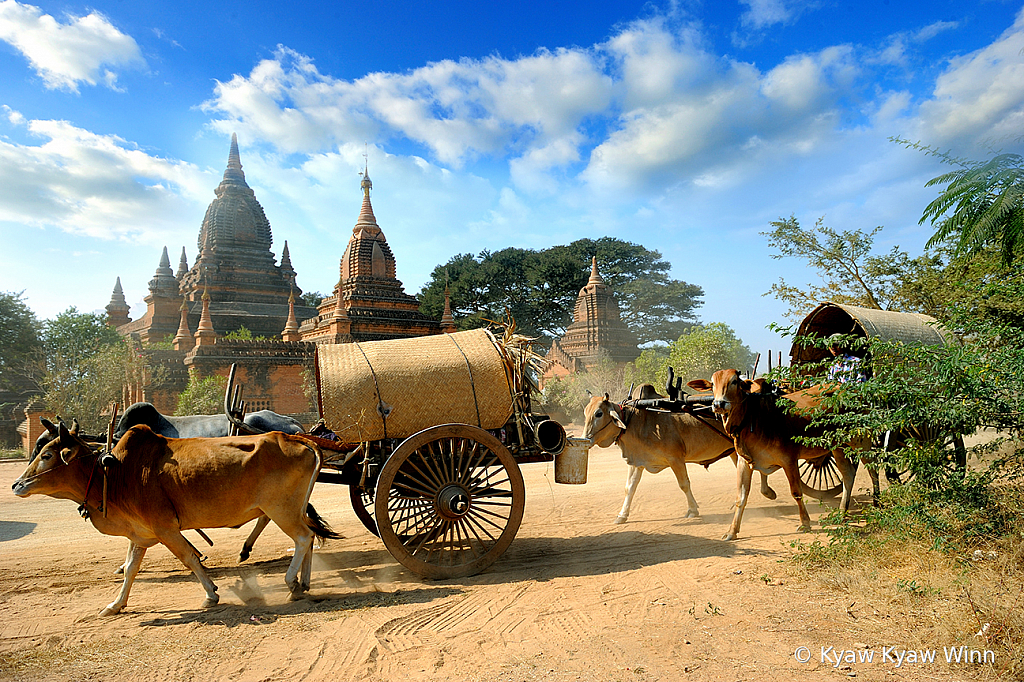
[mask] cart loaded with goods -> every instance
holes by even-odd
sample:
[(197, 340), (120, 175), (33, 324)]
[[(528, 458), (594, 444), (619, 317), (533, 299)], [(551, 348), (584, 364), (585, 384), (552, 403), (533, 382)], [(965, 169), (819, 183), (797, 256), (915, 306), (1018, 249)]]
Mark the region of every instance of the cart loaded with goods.
[[(531, 398), (535, 388), (530, 375), (543, 360), (529, 349), (529, 340), (512, 333), (497, 335), (488, 330), (477, 330), (404, 339), (316, 346), (315, 369), (321, 423), (311, 433), (325, 455), (318, 481), (349, 485), (355, 514), (370, 531), (378, 535), (397, 561), (423, 577), (452, 578), (477, 574), (498, 559), (515, 537), (523, 516), (526, 492), (519, 464), (553, 461), (557, 483), (585, 483), (589, 441), (568, 437), (562, 424), (532, 410)], [(226, 405), (229, 418), (238, 425), (244, 408), (229, 383)]]

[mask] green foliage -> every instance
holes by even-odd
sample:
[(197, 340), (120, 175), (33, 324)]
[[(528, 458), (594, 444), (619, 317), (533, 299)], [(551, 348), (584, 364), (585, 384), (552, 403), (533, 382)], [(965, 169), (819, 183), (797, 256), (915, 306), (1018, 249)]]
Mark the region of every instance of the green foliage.
[(77, 357), (59, 354), (46, 357), (50, 370), (42, 382), (44, 393), (43, 399), (48, 409), (69, 418), (77, 418), (86, 433), (104, 433), (108, 422), (110, 408), (113, 402), (123, 403), (123, 389), (126, 384), (139, 382), (144, 370), (144, 362), (138, 348), (120, 337), (114, 342), (99, 346), (91, 352)]
[(315, 308), (318, 307), (325, 297), (321, 292), (315, 291), (317, 292), (303, 292), (300, 297), (300, 301), (302, 305)]
[(586, 285), (591, 271), (591, 258), (596, 255), (599, 273), (614, 292), (620, 307), (622, 319), (637, 336), (640, 343), (675, 339), (695, 322), (694, 309), (700, 305), (703, 292), (699, 287), (669, 278), (670, 264), (662, 260), (659, 253), (631, 243), (607, 237), (596, 240), (587, 239), (539, 251), (513, 248), (498, 251), (456, 255), (447, 263), (434, 269), (432, 278), (419, 293), (422, 311), (438, 320), (443, 312), (445, 286), (449, 287), (452, 312), (459, 330), (486, 326), (486, 320), (503, 320), (506, 310), (512, 315), (522, 333), (548, 342), (561, 334), (572, 320), (572, 312), (580, 289)]
[(712, 323), (707, 325), (697, 326), (667, 346), (643, 350), (640, 357), (625, 367), (625, 380), (629, 383), (651, 383), (661, 393), (667, 381), (667, 368), (672, 367), (675, 375), (682, 378), (684, 383), (692, 379), (709, 378), (718, 369), (735, 368), (745, 371), (752, 366), (755, 354), (736, 337), (734, 331), (724, 323)]
[(40, 382), (44, 402), (49, 409), (68, 418), (75, 417), (87, 432), (99, 433), (105, 429), (108, 413), (112, 402), (121, 402), (124, 384), (136, 382), (140, 379), (144, 368), (144, 362), (139, 349), (119, 335), (106, 324), (105, 316), (93, 313), (79, 313), (76, 308), (71, 307), (43, 324), (43, 350), (45, 359), (46, 375)]
[(613, 398), (620, 399), (625, 398), (627, 389), (624, 384), (622, 367), (608, 358), (603, 358), (588, 371), (577, 374), (550, 380), (545, 383), (541, 404), (541, 409), (555, 415), (560, 412), (570, 420), (581, 424), (583, 420), (583, 410), (590, 399), (590, 395), (602, 395), (608, 392)]
[(927, 245), (951, 243), (957, 256), (969, 256), (979, 253), (987, 246), (996, 245), (1000, 251), (1003, 264), (1010, 264), (1024, 247), (1024, 156), (1006, 153), (995, 155), (987, 161), (972, 161), (952, 156), (935, 148), (895, 137), (891, 140), (908, 148), (922, 151), (957, 169), (931, 179), (925, 186), (946, 185), (939, 196), (925, 208), (920, 223), (930, 221), (937, 230)]
[(0, 292), (0, 390), (9, 390), (25, 384), (34, 385), (33, 380), (39, 373), (42, 327), (34, 314), (23, 300), (23, 292)]
[(822, 285), (809, 284), (802, 288), (789, 284), (782, 278), (765, 295), (771, 294), (790, 305), (789, 318), (797, 322), (819, 303), (826, 300), (869, 308), (891, 310), (900, 298), (900, 284), (911, 263), (909, 255), (895, 247), (884, 255), (872, 254), (874, 238), (883, 229), (880, 225), (869, 232), (858, 230), (837, 231), (825, 225), (823, 218), (818, 220), (813, 229), (803, 228), (795, 217), (771, 222), (773, 230), (761, 234), (769, 238), (769, 246), (777, 250), (771, 257), (777, 259), (792, 257), (802, 259), (814, 270), (823, 281)]
[(48, 372), (52, 374), (57, 371), (73, 370), (87, 360), (111, 345), (121, 343), (121, 337), (115, 330), (106, 324), (106, 316), (95, 313), (81, 313), (73, 306), (51, 319), (43, 322), (43, 349), (45, 354)]
[(223, 409), (225, 392), (227, 384), (226, 377), (216, 375), (200, 378), (195, 371), (190, 371), (188, 386), (179, 396), (175, 411), (175, 415), (219, 414)]
[(256, 336), (246, 327), (243, 325), (236, 330), (226, 333), (224, 337), (225, 340), (257, 341), (268, 339), (264, 336)]

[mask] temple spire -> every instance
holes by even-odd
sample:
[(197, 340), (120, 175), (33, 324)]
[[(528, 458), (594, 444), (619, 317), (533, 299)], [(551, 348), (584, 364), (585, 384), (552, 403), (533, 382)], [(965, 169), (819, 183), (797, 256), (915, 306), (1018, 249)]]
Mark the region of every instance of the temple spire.
[(178, 297), (179, 284), (172, 270), (171, 270), (167, 247), (164, 245), (158, 267), (155, 273), (154, 278), (150, 281), (148, 286), (151, 293), (159, 296), (170, 297)]
[(183, 245), (182, 249), (177, 272), (175, 274), (175, 278), (180, 282), (182, 278), (189, 271), (187, 260), (185, 247)]
[(443, 314), (440, 322), (442, 331), (445, 333), (452, 333), (457, 330), (451, 310), (450, 303), (450, 294), (448, 285), (446, 282)]
[(126, 324), (131, 321), (128, 315), (130, 308), (126, 302), (119, 276), (115, 284), (110, 301), (105, 309), (107, 313), (107, 325), (113, 327), (117, 327), (123, 324)]
[(223, 178), (222, 184), (234, 184), (247, 186), (244, 173), (242, 168), (236, 134), (234, 132), (232, 135), (227, 165)]
[(302, 340), (298, 330), (298, 325), (295, 313), (295, 302), (294, 289), (292, 289), (289, 298), (289, 312), (286, 324), (281, 334), (283, 340), (289, 342)]
[(190, 331), (188, 324), (188, 308), (186, 300), (184, 298), (180, 310), (181, 315), (179, 327), (173, 341), (173, 348), (178, 351), (186, 351), (190, 350), (194, 347), (196, 342)]
[(216, 342), (216, 333), (213, 326), (210, 311), (210, 296), (205, 287), (202, 297), (202, 312), (197, 331), (194, 336), (196, 341), (196, 346), (211, 345)]
[(363, 192), (363, 199), (360, 213), (353, 231), (353, 233), (358, 235), (361, 231), (367, 231), (371, 236), (375, 236), (380, 233), (380, 229), (376, 222), (370, 199), (370, 191), (372, 187), (372, 182), (368, 174), (368, 163), (361, 174), (362, 178), (360, 185)]

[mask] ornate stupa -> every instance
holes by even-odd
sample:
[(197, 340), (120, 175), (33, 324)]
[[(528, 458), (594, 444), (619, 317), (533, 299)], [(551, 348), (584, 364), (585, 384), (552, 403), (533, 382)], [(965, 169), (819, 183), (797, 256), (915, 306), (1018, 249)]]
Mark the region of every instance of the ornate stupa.
[(397, 279), (395, 258), (373, 213), (370, 196), (372, 185), (367, 169), (362, 174), (361, 188), (363, 192), (362, 206), (351, 236), (340, 262), (339, 281), (331, 295), (323, 300), (318, 308), (318, 316), (304, 321), (299, 330), (303, 341), (314, 341), (320, 343), (337, 343), (402, 338), (440, 333), (440, 324), (420, 312), (418, 299), (404, 292), (403, 284)]
[[(182, 323), (181, 308), (183, 296), (187, 307), (186, 328), (197, 329), (202, 315), (204, 292), (209, 296), (209, 318), (216, 336), (222, 336), (243, 326), (257, 336), (277, 339), (288, 318), (290, 293), (302, 294), (295, 284), (295, 275), (285, 243), (280, 266), (275, 264), (275, 256), (270, 250), (273, 242), (270, 224), (252, 189), (247, 184), (240, 159), (237, 138), (233, 133), (225, 172), (200, 228), (197, 261), (189, 268), (183, 247), (176, 274), (171, 268), (166, 246), (154, 277), (150, 282), (146, 314), (136, 321), (124, 323), (119, 312), (108, 312), (108, 318), (119, 320), (118, 331), (124, 334), (138, 334), (143, 341), (160, 341), (176, 337)], [(301, 317), (315, 315), (315, 309), (304, 306), (295, 306), (295, 314)], [(209, 344), (209, 330), (204, 330)]]
[(547, 356), (547, 366), (543, 377), (562, 376), (587, 369), (599, 363), (602, 358), (607, 358), (616, 363), (625, 363), (635, 360), (640, 354), (636, 337), (621, 320), (618, 304), (611, 289), (597, 271), (596, 257), (593, 257), (590, 279), (580, 291), (574, 309), (573, 320), (562, 337), (553, 341), (552, 347)]

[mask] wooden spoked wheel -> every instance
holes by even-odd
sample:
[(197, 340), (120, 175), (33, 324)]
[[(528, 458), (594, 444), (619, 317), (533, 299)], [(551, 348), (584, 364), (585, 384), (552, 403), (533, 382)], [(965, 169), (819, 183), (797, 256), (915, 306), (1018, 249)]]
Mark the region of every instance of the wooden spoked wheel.
[(825, 458), (816, 462), (805, 460), (799, 461), (799, 470), (802, 489), (805, 495), (820, 499), (838, 494), (842, 489), (842, 476), (831, 452)]
[(491, 565), (510, 545), (520, 526), (525, 504), (525, 487), (518, 464), (505, 446), (487, 431), (465, 424), (447, 424), (429, 428), (406, 439), (387, 460), (378, 478), (375, 499), (375, 517), (380, 536), (390, 553), (404, 566), (424, 577), (442, 579), (474, 575)]
[(350, 498), (354, 513), (367, 530), (368, 530), (374, 535), (379, 537), (379, 533), (374, 516), (374, 492), (373, 488), (361, 488), (355, 485), (350, 485)]

